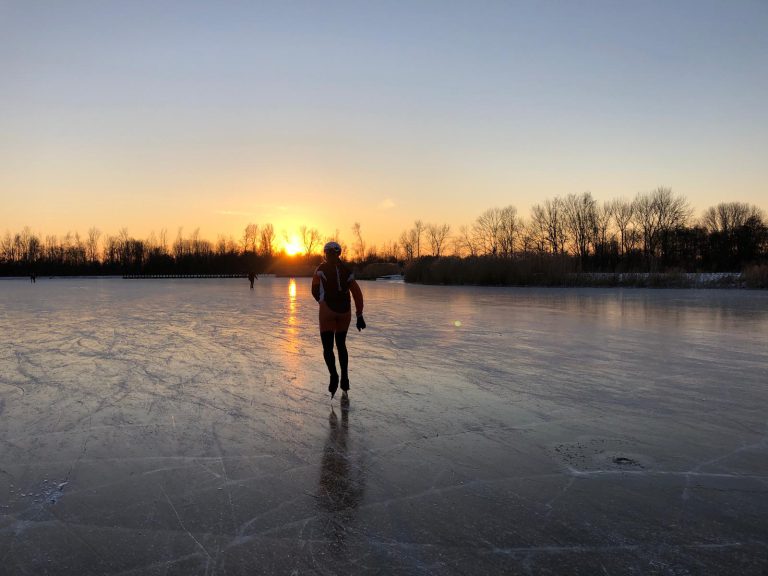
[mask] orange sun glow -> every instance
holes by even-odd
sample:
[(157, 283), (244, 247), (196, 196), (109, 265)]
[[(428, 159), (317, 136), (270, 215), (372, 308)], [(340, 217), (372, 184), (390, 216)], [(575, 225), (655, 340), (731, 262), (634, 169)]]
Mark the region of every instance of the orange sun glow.
[(303, 248), (299, 242), (294, 238), (289, 241), (285, 242), (284, 246), (284, 250), (287, 255), (292, 256), (303, 252)]

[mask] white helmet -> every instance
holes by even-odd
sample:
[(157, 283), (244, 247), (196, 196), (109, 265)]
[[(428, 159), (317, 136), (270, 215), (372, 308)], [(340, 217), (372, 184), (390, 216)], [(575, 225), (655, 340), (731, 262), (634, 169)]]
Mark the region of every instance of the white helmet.
[(327, 254), (332, 254), (338, 256), (340, 255), (342, 250), (341, 245), (334, 241), (329, 241), (324, 245), (323, 252)]

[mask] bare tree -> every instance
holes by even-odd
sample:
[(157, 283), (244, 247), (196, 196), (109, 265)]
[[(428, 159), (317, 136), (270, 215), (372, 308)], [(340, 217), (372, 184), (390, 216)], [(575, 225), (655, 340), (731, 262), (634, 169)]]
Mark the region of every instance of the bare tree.
[(475, 237), (472, 230), (463, 224), (459, 230), (459, 235), (455, 240), (456, 248), (455, 250), (458, 256), (465, 254), (471, 257), (477, 256), (479, 251), (477, 239)]
[(14, 246), (12, 237), (9, 231), (6, 231), (5, 235), (0, 243), (0, 259), (4, 262), (14, 263), (16, 260), (13, 247)]
[(146, 248), (150, 255), (158, 254), (158, 240), (153, 229), (150, 234), (146, 240), (145, 239), (145, 244)]
[(80, 236), (79, 232), (75, 232), (73, 245), (71, 255), (70, 262), (76, 266), (82, 266), (87, 262), (86, 245)]
[(231, 235), (229, 236), (219, 235), (217, 239), (215, 250), (218, 255), (236, 254), (238, 251), (238, 243)]
[(625, 255), (629, 250), (631, 245), (630, 240), (630, 233), (629, 226), (633, 220), (635, 204), (623, 198), (618, 198), (611, 201), (610, 206), (610, 212), (619, 234), (619, 238), (620, 254)]
[(498, 232), (498, 245), (501, 254), (506, 257), (511, 257), (513, 256), (517, 246), (522, 227), (522, 223), (517, 214), (517, 210), (514, 206), (510, 205), (500, 210), (500, 218)]
[(185, 253), (185, 245), (183, 237), (183, 227), (178, 227), (177, 235), (172, 247), (173, 253), (177, 261), (184, 257)]
[(426, 228), (427, 232), (427, 236), (431, 247), (432, 255), (439, 257), (444, 247), (446, 241), (450, 232), (450, 226), (445, 223), (441, 225), (437, 225), (427, 224)]
[(27, 264), (32, 264), (39, 258), (41, 250), (41, 244), (39, 239), (28, 226), (25, 226), (21, 233), (16, 235), (18, 250), (21, 257), (21, 260)]
[(683, 196), (674, 194), (670, 188), (660, 187), (653, 192), (653, 198), (659, 217), (659, 221), (661, 230), (666, 231), (685, 225), (690, 217), (692, 212), (687, 201)]
[(87, 259), (91, 264), (98, 262), (99, 258), (99, 241), (102, 234), (100, 230), (94, 226), (88, 229), (88, 237), (86, 243), (86, 251)]
[(663, 257), (667, 251), (668, 238), (671, 231), (684, 225), (690, 216), (691, 211), (685, 198), (673, 194), (670, 188), (660, 187), (650, 193), (638, 194), (633, 204), (634, 221), (642, 238), (644, 253), (650, 265), (653, 259), (659, 256)]
[(565, 228), (568, 233), (573, 244), (577, 255), (583, 264), (588, 255), (596, 218), (596, 203), (589, 191), (578, 195), (570, 193), (563, 202), (564, 220)]
[(411, 234), (414, 245), (415, 251), (415, 255), (417, 258), (421, 256), (421, 241), (424, 230), (424, 223), (420, 220), (416, 220), (414, 223), (414, 227)]
[(483, 253), (487, 255), (496, 255), (499, 250), (499, 239), (502, 222), (502, 211), (497, 207), (488, 209), (478, 216), (473, 225), (473, 234), (477, 240)]
[(543, 205), (536, 204), (532, 207), (531, 224), (533, 234), (541, 239), (541, 243), (546, 245), (551, 253), (556, 254), (564, 253), (565, 239), (565, 219), (563, 207), (563, 200), (557, 196), (553, 199), (546, 199)]
[(273, 226), (270, 222), (260, 228), (260, 241), (259, 245), (260, 251), (263, 256), (270, 257), (275, 253), (275, 246), (276, 234)]
[(658, 233), (659, 224), (652, 196), (647, 193), (638, 193), (633, 204), (633, 211), (634, 223), (642, 240), (642, 244), (643, 252), (649, 260), (654, 255)]
[[(118, 258), (121, 265), (125, 267), (129, 264), (130, 258), (130, 250), (131, 248), (130, 243), (131, 237), (126, 227), (124, 227), (119, 230), (117, 238), (118, 244)], [(67, 233), (62, 241), (63, 248), (66, 250), (69, 247), (71, 235)], [(181, 228), (179, 232), (181, 233)]]
[(250, 223), (244, 228), (243, 241), (243, 250), (246, 252), (251, 252), (256, 253), (259, 240), (259, 229), (258, 224)]
[(166, 233), (166, 229), (161, 229), (159, 235), (156, 235), (154, 231), (151, 231), (150, 235), (145, 242), (146, 248), (150, 258), (154, 258), (167, 255)]
[(41, 243), (37, 235), (33, 235), (29, 239), (27, 250), (27, 261), (30, 263), (34, 263), (40, 258), (41, 254)]
[(661, 255), (662, 259), (666, 258), (670, 248), (671, 234), (675, 231), (686, 226), (693, 213), (687, 201), (683, 196), (674, 194), (670, 188), (660, 187), (653, 192), (654, 200), (659, 217), (659, 243), (661, 250)]
[(314, 228), (309, 228), (304, 224), (300, 229), (302, 243), (306, 255), (311, 255), (318, 246), (319, 245), (321, 236), (318, 230)]
[(47, 235), (45, 241), (45, 253), (52, 260), (60, 262), (64, 260), (65, 252), (65, 241), (60, 242), (56, 235)]
[(523, 225), (523, 229), (521, 235), (521, 241), (522, 251), (525, 253), (535, 252), (542, 253), (546, 252), (548, 245), (546, 240), (546, 236), (542, 231), (537, 221), (532, 220)]
[(365, 256), (365, 244), (361, 232), (361, 226), (359, 222), (355, 222), (352, 228), (353, 234), (355, 240), (354, 244), (354, 248), (355, 256), (358, 261), (362, 261)]
[(414, 259), (415, 255), (415, 244), (412, 232), (412, 231), (403, 231), (400, 237), (399, 242), (402, 247), (404, 253), (404, 257), (406, 261), (410, 261)]
[(760, 243), (761, 231), (765, 227), (763, 213), (761, 209), (754, 205), (740, 202), (731, 202), (719, 204), (706, 210), (702, 218), (702, 224), (711, 235), (717, 238), (717, 243), (723, 247), (723, 251), (731, 262), (738, 261), (743, 257), (750, 257)]
[(364, 258), (365, 260), (370, 262), (375, 261), (380, 259), (379, 253), (376, 245), (372, 244), (367, 246)]
[(193, 231), (189, 241), (189, 248), (192, 255), (197, 259), (202, 259), (209, 258), (214, 252), (212, 243), (206, 239), (201, 237), (199, 227)]
[(216, 241), (215, 247), (215, 251), (217, 255), (223, 255), (227, 253), (228, 244), (227, 241), (227, 237), (223, 235), (219, 234)]
[(190, 250), (193, 255), (197, 257), (202, 252), (201, 247), (200, 230), (198, 226), (192, 233), (190, 239)]
[(747, 203), (737, 202), (730, 202), (726, 203), (721, 203), (714, 207), (707, 208), (702, 217), (702, 223), (709, 233), (717, 233), (727, 236), (732, 236), (737, 229), (746, 225), (751, 218), (759, 220), (763, 220), (762, 210), (758, 207)]
[(384, 243), (382, 250), (382, 256), (387, 260), (398, 260), (400, 256), (401, 252), (399, 244), (395, 241), (394, 241)]
[(596, 203), (595, 210), (595, 218), (592, 242), (595, 253), (599, 252), (602, 254), (607, 252), (609, 240), (613, 241), (615, 237), (609, 239), (609, 231), (611, 226), (612, 216), (612, 208), (610, 202), (603, 202), (601, 205)]
[(167, 228), (162, 228), (159, 233), (158, 244), (158, 254), (163, 256), (168, 254), (167, 232)]

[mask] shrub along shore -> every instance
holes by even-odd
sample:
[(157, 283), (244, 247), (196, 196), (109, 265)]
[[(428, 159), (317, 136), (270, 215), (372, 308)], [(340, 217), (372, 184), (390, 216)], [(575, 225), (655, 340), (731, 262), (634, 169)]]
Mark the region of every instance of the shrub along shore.
[(579, 272), (577, 258), (562, 256), (534, 256), (515, 259), (494, 257), (423, 257), (413, 261), (405, 267), (404, 278), (405, 282), (433, 285), (527, 286), (570, 287), (636, 287), (659, 288), (743, 288), (768, 289), (768, 264), (749, 266), (742, 272), (696, 273), (674, 270), (662, 272)]

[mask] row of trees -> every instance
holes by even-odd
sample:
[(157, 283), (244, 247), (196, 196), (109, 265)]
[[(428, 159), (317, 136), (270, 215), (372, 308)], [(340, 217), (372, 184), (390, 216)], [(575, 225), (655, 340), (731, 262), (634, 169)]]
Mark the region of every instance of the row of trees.
[(451, 236), (449, 225), (434, 225), (416, 221), (413, 227), (400, 235), (397, 257), (408, 261), (425, 255), (438, 256), (447, 254), (465, 257), (491, 256), (509, 259), (532, 254), (569, 255), (577, 256), (580, 269), (594, 271), (653, 271), (674, 268), (695, 271), (739, 271), (743, 266), (768, 258), (768, 227), (762, 211), (756, 206), (739, 202), (722, 203), (708, 209), (696, 220), (686, 198), (675, 194), (668, 188), (661, 187), (647, 193), (641, 193), (631, 200), (621, 198), (600, 203), (588, 192), (549, 199), (533, 206), (527, 220), (521, 217), (514, 206), (487, 209), (470, 225), (460, 227), (457, 234)]
[[(63, 236), (48, 235), (42, 238), (27, 227), (15, 234), (8, 232), (0, 239), (0, 275), (23, 275), (31, 273), (54, 275), (89, 274), (121, 274), (132, 273), (155, 274), (237, 274), (252, 270), (260, 273), (272, 271), (276, 261), (285, 254), (273, 225), (269, 223), (262, 225), (248, 223), (239, 239), (220, 235), (215, 242), (202, 238), (198, 228), (186, 235), (181, 227), (173, 241), (169, 241), (167, 231), (153, 232), (145, 239), (134, 238), (124, 227), (116, 235), (103, 234), (97, 227), (90, 228), (86, 237), (76, 233), (68, 233)], [(317, 229), (302, 226), (300, 230), (301, 251), (308, 255), (317, 254), (325, 241), (338, 238), (340, 233), (324, 238)], [(289, 237), (283, 233), (284, 243), (290, 243)]]
[[(352, 226), (351, 246), (345, 245), (338, 231), (325, 237), (316, 228), (300, 227), (298, 249), (306, 255), (316, 255), (327, 240), (340, 241), (348, 258), (360, 263), (380, 261), (409, 262), (424, 256), (492, 257), (502, 259), (517, 259), (534, 255), (573, 256), (582, 271), (660, 271), (672, 269), (692, 271), (739, 271), (746, 265), (768, 260), (768, 225), (759, 207), (739, 202), (721, 203), (704, 211), (697, 219), (686, 199), (663, 186), (629, 200), (620, 198), (600, 203), (588, 192), (551, 198), (533, 206), (527, 219), (519, 215), (515, 206), (487, 209), (470, 224), (461, 226), (454, 234), (449, 224), (432, 224), (418, 220), (397, 238), (378, 247), (366, 243), (359, 221)], [(107, 235), (92, 227), (85, 236), (69, 233), (63, 236), (38, 236), (28, 228), (0, 238), (0, 274), (24, 274), (34, 271), (45, 274), (196, 273), (240, 273), (246, 270), (267, 271), (275, 259), (282, 255), (278, 236), (272, 224), (247, 224), (240, 239), (220, 235), (214, 243), (200, 237), (199, 228), (186, 236), (180, 228), (174, 240), (169, 242), (165, 229), (142, 240), (131, 236), (125, 228), (115, 235)], [(284, 232), (284, 245), (293, 244)]]
[(276, 253), (276, 236), (271, 224), (261, 228), (255, 244), (250, 236), (254, 225), (249, 225), (242, 239), (238, 241), (231, 237), (220, 236), (215, 243), (200, 237), (199, 228), (186, 236), (180, 228), (174, 241), (169, 242), (166, 230), (161, 230), (159, 234), (152, 232), (147, 239), (134, 238), (125, 228), (115, 235), (104, 235), (98, 228), (91, 228), (85, 238), (73, 232), (60, 237), (49, 235), (41, 239), (27, 227), (15, 234), (6, 233), (0, 240), (0, 274), (27, 274), (33, 272), (54, 275), (77, 274), (119, 274), (140, 272), (150, 274), (183, 273), (239, 273), (251, 269), (262, 270)]

